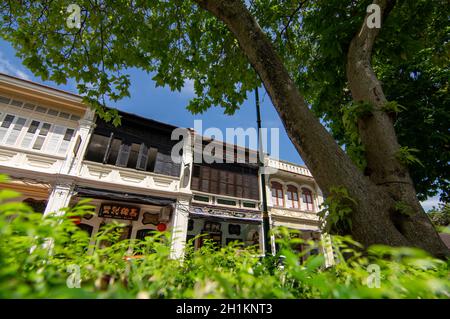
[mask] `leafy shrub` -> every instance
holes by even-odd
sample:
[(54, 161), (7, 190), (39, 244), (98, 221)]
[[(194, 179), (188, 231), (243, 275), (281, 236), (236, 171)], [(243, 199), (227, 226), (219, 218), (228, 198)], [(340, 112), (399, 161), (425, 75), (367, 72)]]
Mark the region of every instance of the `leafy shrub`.
[[(287, 229), (278, 229), (277, 240), (280, 250), (274, 261), (283, 256), (284, 263), (276, 263), (271, 259), (261, 259), (255, 248), (244, 249), (237, 245), (231, 245), (218, 250), (210, 243), (195, 251), (192, 244), (187, 244), (185, 260), (170, 259), (170, 238), (164, 234), (155, 234), (142, 241), (132, 240), (116, 241), (120, 235), (120, 224), (107, 225), (97, 234), (94, 246), (90, 244), (90, 238), (72, 222), (71, 217), (84, 215), (93, 209), (85, 202), (80, 202), (77, 206), (67, 209), (64, 215), (42, 216), (23, 203), (10, 201), (19, 194), (8, 190), (0, 190), (0, 298), (450, 298), (448, 262), (434, 259), (422, 251), (410, 248), (371, 247), (368, 251), (359, 250), (360, 245), (347, 237), (333, 237), (337, 264), (325, 269), (323, 255), (307, 255), (311, 250), (317, 248), (315, 243), (292, 237)], [(379, 270), (379, 287), (368, 284), (373, 275), (368, 269), (372, 266)], [(299, 253), (292, 248), (300, 243), (309, 247)], [(76, 288), (77, 278), (79, 269), (80, 288)], [(105, 241), (114, 242), (110, 245), (100, 245)], [(126, 259), (125, 256), (140, 257)]]

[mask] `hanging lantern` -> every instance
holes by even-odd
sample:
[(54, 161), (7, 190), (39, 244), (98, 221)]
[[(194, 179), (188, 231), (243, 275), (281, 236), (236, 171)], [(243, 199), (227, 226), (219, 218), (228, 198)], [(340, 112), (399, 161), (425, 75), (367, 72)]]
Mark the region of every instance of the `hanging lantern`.
[(157, 226), (157, 230), (161, 232), (165, 231), (167, 229), (167, 225), (164, 223), (159, 223)]

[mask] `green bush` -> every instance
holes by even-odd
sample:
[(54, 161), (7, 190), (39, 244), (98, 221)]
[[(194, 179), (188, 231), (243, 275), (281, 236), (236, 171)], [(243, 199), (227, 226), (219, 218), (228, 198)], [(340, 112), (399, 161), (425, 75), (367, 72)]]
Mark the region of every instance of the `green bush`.
[[(145, 241), (129, 240), (119, 241), (111, 245), (99, 245), (103, 241), (115, 241), (120, 235), (120, 224), (107, 225), (96, 235), (96, 244), (92, 246), (87, 234), (76, 226), (69, 217), (83, 215), (93, 210), (85, 200), (68, 209), (63, 216), (42, 216), (23, 203), (11, 201), (19, 194), (9, 190), (0, 190), (0, 298), (7, 298), (450, 298), (449, 263), (432, 258), (422, 251), (410, 248), (372, 247), (366, 251), (361, 250), (359, 244), (346, 237), (333, 237), (334, 249), (337, 262), (333, 267), (325, 268), (323, 255), (308, 255), (308, 249), (298, 254), (291, 248), (300, 243), (309, 245), (309, 250), (316, 248), (314, 242), (305, 242), (301, 239), (292, 239), (287, 229), (278, 229), (279, 254), (283, 256), (284, 264), (276, 263), (279, 256), (269, 260), (259, 258), (256, 248), (243, 249), (236, 244), (218, 250), (211, 244), (196, 250), (188, 243), (184, 261), (170, 259), (170, 238), (163, 234), (147, 237)], [(80, 288), (76, 288), (77, 278), (79, 269)], [(127, 260), (124, 256), (143, 256)], [(380, 276), (376, 277), (374, 271), (379, 271)]]

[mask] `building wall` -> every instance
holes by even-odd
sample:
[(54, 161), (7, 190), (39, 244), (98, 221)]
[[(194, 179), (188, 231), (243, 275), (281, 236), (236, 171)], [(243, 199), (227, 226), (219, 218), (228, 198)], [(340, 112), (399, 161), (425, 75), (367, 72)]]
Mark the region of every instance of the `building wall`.
[(81, 144), (87, 140), (87, 132), (82, 129), (86, 122), (92, 123), (93, 113), (89, 111), (87, 107), (81, 103), (81, 97), (65, 92), (27, 81), (0, 74), (0, 169), (2, 173), (9, 175), (12, 180), (6, 187), (18, 190), (22, 194), (23, 200), (29, 198), (47, 201), (45, 214), (52, 210), (59, 212), (62, 207), (68, 204), (69, 194), (75, 174), (70, 171), (74, 168)]
[[(131, 203), (126, 203), (119, 201), (100, 199), (92, 199), (88, 204), (95, 207), (93, 211), (96, 215), (83, 217), (80, 221), (81, 223), (92, 227), (92, 231), (91, 235), (93, 239), (98, 232), (102, 223), (109, 223), (116, 222), (122, 224), (131, 226), (131, 231), (129, 235), (129, 239), (135, 239), (140, 230), (149, 230), (158, 231), (157, 226), (160, 223), (164, 222), (169, 229), (172, 225), (172, 220), (160, 220), (159, 216), (161, 208), (160, 206)], [(103, 217), (98, 216), (102, 205), (117, 205), (119, 206), (124, 205), (128, 207), (137, 207), (139, 210), (137, 220), (127, 220)], [(70, 204), (73, 205), (82, 198), (77, 197), (73, 197)]]
[[(190, 219), (189, 223), (192, 223), (192, 229), (188, 229), (187, 234), (187, 239), (192, 239), (196, 236), (200, 235), (205, 228), (205, 223), (216, 223), (220, 225), (220, 230), (221, 234), (220, 236), (222, 245), (229, 243), (227, 242), (235, 241), (242, 242), (246, 246), (261, 245), (260, 238), (261, 226), (257, 224), (244, 223), (238, 220), (234, 221), (230, 220), (220, 220), (212, 218), (204, 218), (196, 217)], [(198, 238), (195, 243), (198, 248), (199, 242)], [(239, 229), (239, 232), (233, 231)]]
[[(214, 216), (192, 217), (194, 229), (188, 230), (190, 209), (199, 204), (209, 205), (218, 209), (232, 209), (243, 214), (259, 214), (261, 207), (261, 186), (254, 187), (253, 183), (259, 183), (257, 168), (254, 164), (246, 167), (242, 164), (200, 165), (200, 176), (194, 166), (194, 149), (190, 140), (186, 139), (182, 155), (182, 163), (177, 166), (168, 163), (171, 148), (175, 142), (170, 142), (170, 133), (175, 127), (162, 123), (125, 114), (122, 127), (117, 129), (96, 119), (94, 112), (81, 103), (81, 97), (55, 89), (0, 74), (0, 171), (12, 177), (13, 182), (4, 186), (15, 189), (22, 193), (21, 200), (32, 199), (39, 201), (46, 200), (45, 214), (55, 213), (62, 214), (62, 208), (79, 200), (74, 189), (78, 186), (119, 191), (124, 193), (163, 197), (175, 200), (175, 206), (168, 225), (173, 237), (171, 256), (182, 259), (186, 238), (201, 233), (207, 220), (218, 220)], [(272, 228), (280, 225), (295, 229), (319, 231), (317, 212), (323, 199), (321, 192), (307, 168), (267, 157), (266, 166), (273, 169), (266, 181), (266, 191)], [(136, 166), (118, 165), (117, 160), (109, 163), (87, 157), (93, 136), (96, 132), (108, 138), (114, 131), (115, 137), (127, 142), (132, 148), (133, 144), (139, 145), (139, 157), (144, 149), (157, 148), (152, 169), (140, 169)], [(283, 207), (274, 207), (270, 187), (271, 180), (282, 183), (286, 204), (287, 198), (287, 185), (295, 185), (300, 192), (303, 186), (311, 190), (314, 202), (313, 211), (307, 211), (303, 205), (298, 209)], [(244, 221), (225, 219), (220, 221), (222, 232), (222, 242), (226, 243), (227, 238), (238, 238), (245, 242), (251, 240), (245, 237), (248, 229), (262, 231), (259, 225), (250, 225)], [(98, 216), (88, 220), (83, 218), (82, 223), (93, 227), (93, 236), (101, 223), (107, 219)], [(207, 186), (198, 178), (212, 172), (218, 172), (214, 187)], [(141, 221), (129, 222), (133, 227), (131, 238), (135, 237), (139, 229), (155, 229), (155, 225), (143, 225)], [(241, 235), (233, 235), (228, 232), (228, 224), (241, 224)], [(142, 212), (155, 212), (162, 207), (138, 204)], [(104, 200), (97, 198), (92, 201), (97, 211)], [(207, 202), (196, 200), (193, 196), (207, 196)], [(248, 158), (253, 151), (244, 150), (243, 154)], [(245, 185), (251, 180), (244, 177), (252, 176), (251, 185)], [(189, 135), (194, 142), (195, 132)], [(159, 134), (152, 134), (152, 129), (156, 130)], [(147, 141), (140, 141), (144, 136)], [(220, 175), (222, 170), (228, 172)], [(145, 148), (141, 146), (148, 142)]]

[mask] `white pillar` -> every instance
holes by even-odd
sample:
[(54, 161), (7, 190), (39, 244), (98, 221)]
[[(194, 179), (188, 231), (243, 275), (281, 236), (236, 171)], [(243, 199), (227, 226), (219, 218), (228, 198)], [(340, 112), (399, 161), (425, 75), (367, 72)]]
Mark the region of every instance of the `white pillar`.
[(181, 191), (191, 193), (190, 189), (192, 176), (194, 156), (193, 153), (193, 143), (194, 139), (192, 136), (190, 131), (184, 128), (183, 133), (183, 152), (181, 169), (180, 186)]
[(269, 176), (270, 175), (266, 175), (266, 196), (268, 208), (269, 212), (271, 207), (272, 208), (274, 205), (272, 201), (272, 195), (271, 182)]
[(186, 243), (186, 239), (188, 226), (189, 212), (188, 214), (189, 204), (189, 199), (178, 199), (174, 213), (174, 219), (172, 232), (171, 253), (171, 258), (176, 259), (183, 259), (184, 255), (184, 250)]
[(71, 198), (73, 186), (74, 185), (67, 183), (63, 184), (56, 184), (53, 189), (51, 195), (49, 196), (48, 203), (45, 210), (44, 217), (51, 213), (55, 213), (59, 215), (65, 214), (62, 210), (63, 208), (68, 207)]
[[(75, 141), (72, 148), (70, 150), (66, 162), (66, 169), (65, 171), (72, 175), (78, 175), (81, 169), (82, 164), (88, 145), (91, 135), (95, 126), (95, 113), (92, 109), (87, 109), (85, 113), (83, 119), (79, 120), (79, 124), (78, 131), (75, 137)], [(79, 145), (75, 150), (75, 147), (79, 140)]]
[[(331, 237), (329, 234), (321, 232), (321, 237), (322, 253), (324, 254), (325, 260), (325, 266), (328, 267), (334, 264), (334, 257), (332, 245)], [(315, 187), (317, 196), (316, 202), (317, 202), (316, 214), (317, 213), (321, 210), (320, 206), (322, 205), (324, 201), (322, 192), (316, 183)]]
[[(270, 177), (269, 175), (265, 175), (265, 188), (267, 204), (267, 209), (268, 211), (270, 228), (271, 230), (274, 228), (274, 224), (271, 212), (272, 208), (273, 210), (272, 194)], [(272, 250), (272, 255), (275, 255), (276, 251), (276, 246), (275, 237), (272, 233), (270, 236), (270, 242)]]

